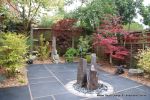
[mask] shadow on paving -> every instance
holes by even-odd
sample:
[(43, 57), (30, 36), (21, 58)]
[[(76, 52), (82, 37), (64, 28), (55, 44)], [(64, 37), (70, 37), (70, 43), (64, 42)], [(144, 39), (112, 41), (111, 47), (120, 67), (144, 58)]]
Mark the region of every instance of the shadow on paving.
[(70, 92), (65, 89), (65, 84), (66, 84), (71, 81), (76, 79), (77, 73), (77, 63), (74, 63), (70, 64), (59, 64), (35, 65), (31, 65), (27, 67), (28, 71), (28, 77), (30, 90), (27, 86), (22, 87), (18, 87), (10, 88), (0, 89), (0, 100), (30, 100), (29, 89), (31, 93), (31, 100), (150, 100), (150, 87), (146, 86), (144, 86), (134, 81), (124, 78), (120, 76), (112, 75), (106, 72), (100, 70), (98, 73), (98, 75), (99, 79), (110, 84), (114, 87), (114, 93), (113, 95), (105, 96), (99, 96), (96, 98), (90, 98), (80, 97), (70, 93)]

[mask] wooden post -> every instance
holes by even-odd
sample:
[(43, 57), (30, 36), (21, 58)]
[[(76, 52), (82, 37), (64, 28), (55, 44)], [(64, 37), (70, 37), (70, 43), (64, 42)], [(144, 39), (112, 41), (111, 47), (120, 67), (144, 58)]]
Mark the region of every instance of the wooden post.
[(87, 63), (86, 59), (80, 58), (79, 64), (77, 72), (77, 84), (78, 84), (82, 87), (86, 87), (87, 85), (87, 72), (86, 74), (87, 67)]
[(34, 43), (33, 38), (33, 28), (31, 28), (30, 39), (30, 45), (31, 45), (30, 49), (30, 53), (32, 53), (33, 49), (33, 41)]
[(53, 59), (54, 52), (55, 54), (56, 46), (56, 38), (53, 34), (52, 37), (52, 49), (51, 56)]
[(74, 38), (76, 37), (72, 36), (72, 48), (76, 47), (74, 45), (75, 39)]

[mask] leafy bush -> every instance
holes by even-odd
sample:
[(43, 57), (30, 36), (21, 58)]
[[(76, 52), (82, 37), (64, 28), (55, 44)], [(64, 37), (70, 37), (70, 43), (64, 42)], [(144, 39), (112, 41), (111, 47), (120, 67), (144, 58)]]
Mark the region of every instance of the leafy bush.
[(73, 62), (73, 59), (74, 57), (77, 53), (76, 49), (72, 48), (70, 48), (66, 51), (65, 55), (67, 63), (68, 62)]
[(25, 36), (21, 35), (16, 35), (16, 33), (12, 33), (8, 32), (9, 33), (1, 33), (0, 36), (0, 47), (1, 45), (0, 52), (0, 66), (4, 67), (6, 69), (8, 77), (9, 76), (15, 75), (17, 70), (22, 67), (23, 67), (25, 60), (24, 54), (25, 55), (27, 51), (27, 47), (26, 42), (27, 38)]
[(49, 16), (45, 16), (41, 18), (41, 21), (40, 26), (42, 27), (46, 27), (46, 28), (50, 27), (53, 23), (53, 21)]
[(87, 54), (89, 55), (85, 55), (87, 56), (85, 57), (87, 61), (87, 63), (90, 63), (91, 61), (91, 54)]
[(150, 75), (150, 48), (149, 48), (145, 50), (141, 50), (139, 51), (137, 56), (136, 57), (138, 60), (138, 66), (143, 69), (144, 69), (146, 73), (147, 71)]
[(40, 41), (38, 49), (39, 55), (39, 59), (41, 60), (45, 60), (49, 58), (50, 51), (49, 48), (49, 42), (47, 40), (45, 44), (44, 41), (45, 43), (45, 39), (42, 33), (40, 36), (39, 43)]
[(90, 43), (91, 41), (90, 36), (84, 36), (86, 37), (80, 36), (79, 41), (78, 47), (78, 51), (80, 56), (84, 57), (90, 48)]

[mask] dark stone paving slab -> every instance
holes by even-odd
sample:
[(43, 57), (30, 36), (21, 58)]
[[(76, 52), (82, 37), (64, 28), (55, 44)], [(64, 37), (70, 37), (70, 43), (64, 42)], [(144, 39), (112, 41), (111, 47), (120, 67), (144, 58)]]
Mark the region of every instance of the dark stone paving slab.
[(45, 72), (46, 70), (42, 64), (32, 64), (28, 66), (27, 65), (27, 70), (31, 72), (42, 71), (44, 70)]
[(51, 71), (56, 72), (69, 71), (76, 71), (77, 70), (77, 66), (79, 66), (75, 63), (71, 64), (56, 64), (46, 65)]
[(29, 89), (28, 91), (28, 86), (22, 86), (20, 87), (6, 88), (1, 88), (0, 91), (0, 100), (30, 100)]
[(54, 99), (50, 96), (46, 96), (48, 97), (44, 97), (35, 99), (33, 100), (52, 100)]
[(121, 100), (119, 98), (112, 96), (105, 97), (101, 96), (103, 97), (91, 98), (85, 100)]
[(129, 88), (141, 85), (142, 84), (140, 84), (136, 82), (122, 77), (114, 75), (110, 75), (104, 76), (100, 75), (102, 76), (99, 76), (99, 80), (100, 78), (101, 80), (106, 82), (110, 84), (114, 87), (115, 92)]
[(64, 93), (66, 94), (61, 94), (53, 96), (55, 97), (55, 100), (79, 100), (84, 98), (85, 97), (80, 97), (70, 93)]
[(68, 82), (76, 79), (76, 73), (78, 72), (74, 71), (66, 71), (62, 72), (56, 72), (54, 73), (63, 84), (67, 84)]
[(137, 88), (133, 88), (135, 89), (130, 89), (116, 94), (116, 96), (117, 96), (122, 100), (150, 100), (150, 94), (147, 93), (142, 91), (143, 90), (141, 90)]
[[(0, 89), (0, 100), (30, 100), (29, 89), (30, 91), (31, 89), (31, 94), (34, 100), (84, 100), (84, 98), (82, 97), (77, 96), (68, 92), (65, 88), (64, 85), (71, 81), (76, 79), (77, 70), (77, 66), (79, 66), (75, 63), (71, 64), (59, 64), (39, 65), (31, 65), (27, 67), (28, 73), (28, 77), (30, 89), (26, 86), (22, 87), (18, 87), (10, 88)], [(125, 78), (119, 76), (113, 75), (103, 71), (99, 71), (98, 75), (99, 79), (105, 82), (107, 82), (113, 86), (115, 91), (115, 95), (113, 96), (109, 96), (103, 97), (103, 96), (95, 98), (86, 98), (86, 100), (150, 100), (150, 87), (146, 86), (144, 86), (134, 81), (129, 80)], [(131, 96), (133, 95), (143, 95), (141, 96)], [(123, 95), (121, 96), (116, 96), (118, 95)], [(128, 95), (130, 96), (125, 96)]]
[(150, 96), (150, 87), (146, 86), (140, 86), (142, 87), (137, 87), (144, 92), (148, 93)]
[(57, 81), (54, 77), (50, 76), (52, 77), (43, 78), (35, 79), (29, 79), (30, 84), (36, 84), (41, 83), (52, 82), (56, 82)]
[(51, 75), (52, 74), (47, 71), (37, 71), (33, 72), (28, 72), (28, 78), (31, 79), (36, 78), (40, 78), (43, 77), (41, 78), (53, 76)]
[(32, 84), (30, 86), (33, 98), (35, 98), (45, 96), (56, 94), (66, 92), (66, 89), (58, 82), (48, 82), (46, 83)]

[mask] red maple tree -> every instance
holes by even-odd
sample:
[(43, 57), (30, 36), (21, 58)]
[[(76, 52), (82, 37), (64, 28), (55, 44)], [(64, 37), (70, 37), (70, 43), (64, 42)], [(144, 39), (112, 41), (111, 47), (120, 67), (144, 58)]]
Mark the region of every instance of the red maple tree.
[(78, 21), (75, 19), (63, 19), (59, 21), (52, 26), (52, 34), (56, 36), (57, 41), (57, 45), (59, 52), (60, 50), (63, 55), (69, 46), (70, 47), (71, 47), (72, 41), (72, 37), (77, 36), (82, 32), (82, 29), (74, 26), (74, 24)]
[(124, 43), (128, 37), (129, 35), (129, 33), (124, 30), (123, 31), (123, 26), (121, 24), (121, 20), (120, 20), (121, 18), (116, 16), (108, 15), (106, 15), (103, 19), (100, 26), (97, 29), (95, 34), (94, 35), (94, 44), (92, 45), (97, 46), (101, 46), (105, 47), (105, 53), (109, 55), (110, 57), (115, 58), (119, 60), (125, 60), (125, 58), (129, 53), (129, 51), (123, 46), (120, 44), (124, 44)]

